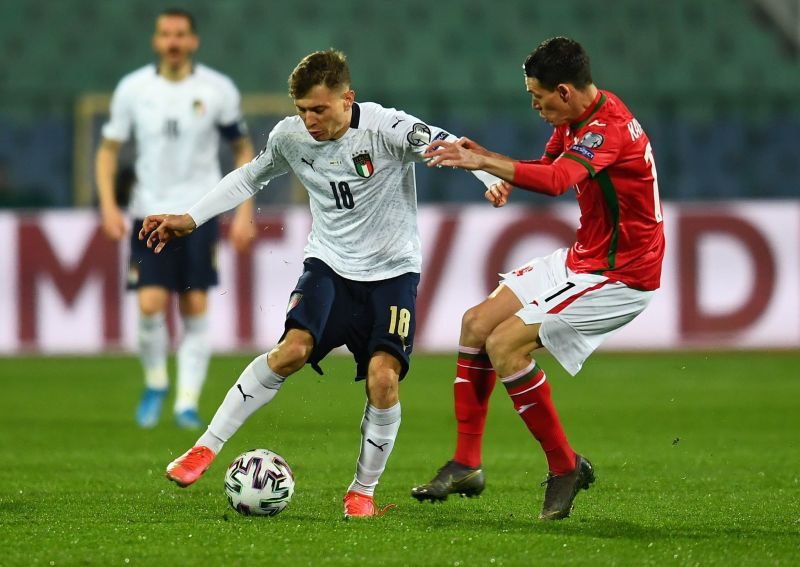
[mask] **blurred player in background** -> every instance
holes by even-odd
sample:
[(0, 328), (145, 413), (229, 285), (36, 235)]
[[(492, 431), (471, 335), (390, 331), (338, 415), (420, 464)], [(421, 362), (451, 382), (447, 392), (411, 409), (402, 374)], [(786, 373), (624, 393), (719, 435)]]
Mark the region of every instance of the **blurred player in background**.
[(467, 311), (463, 317), (454, 391), (457, 432), (455, 455), (429, 483), (412, 489), (412, 496), (420, 500), (445, 500), (450, 493), (477, 495), (485, 488), (481, 462), (481, 444), (489, 398), (498, 375), (519, 414), (544, 451), (549, 469), (540, 520), (567, 518), (578, 490), (588, 488), (595, 478), (591, 463), (571, 448), (554, 407), (545, 373), (530, 356), (534, 349), (545, 346), (568, 372), (575, 376), (588, 356), (612, 333), (642, 313), (659, 285), (665, 245), (655, 163), (649, 139), (620, 98), (593, 85), (588, 57), (579, 43), (559, 36), (543, 42), (524, 62), (526, 88), (532, 96), (532, 108), (555, 128), (542, 157), (534, 161), (517, 161), (483, 148), (470, 140), (433, 142), (428, 164), (486, 171), (505, 180), (486, 191), (486, 197), (498, 207), (506, 203), (512, 185), (555, 197), (574, 187), (582, 216), (575, 245), (532, 260), (504, 276), (497, 289), (483, 302)]
[[(104, 232), (110, 239), (121, 240), (129, 230), (115, 197), (114, 183), (121, 145), (134, 134), (137, 146), (134, 187), (128, 211), (138, 226), (146, 215), (161, 211), (182, 212), (206, 193), (221, 179), (218, 155), (220, 137), (230, 142), (237, 168), (251, 160), (254, 154), (241, 116), (239, 91), (228, 77), (191, 60), (199, 44), (193, 16), (184, 10), (165, 10), (156, 18), (153, 46), (159, 60), (123, 77), (113, 94), (109, 121), (102, 129), (103, 138), (96, 155), (96, 177)], [(174, 409), (177, 425), (191, 429), (203, 427), (197, 409), (210, 355), (207, 314), (207, 289), (217, 283), (216, 260), (217, 222), (213, 220), (163, 256), (152, 255), (133, 232), (127, 287), (137, 290), (139, 311), (138, 330), (139, 355), (144, 369), (146, 388), (135, 414), (140, 427), (150, 428), (157, 424), (168, 388), (167, 355), (169, 340), (165, 319), (171, 292), (177, 292), (184, 331), (177, 352), (177, 391)], [(254, 236), (252, 202), (246, 201), (238, 210), (231, 226), (230, 238), (238, 251), (246, 248)]]
[[(400, 424), (399, 382), (408, 371), (414, 336), (416, 295), (421, 266), (414, 167), (431, 141), (457, 138), (406, 113), (368, 102), (356, 103), (346, 59), (341, 52), (330, 50), (307, 55), (289, 77), (289, 92), (299, 114), (282, 120), (271, 132), (266, 146), (253, 162), (227, 175), (220, 184), (183, 215), (153, 215), (146, 218), (139, 236), (159, 253), (173, 237), (190, 234), (212, 217), (239, 204), (276, 177), (292, 170), (309, 192), (312, 226), (305, 251), (304, 271), (289, 299), (284, 332), (276, 347), (252, 361), (228, 393), (206, 431), (191, 449), (167, 466), (167, 477), (184, 487), (198, 480), (224, 445), (252, 413), (272, 400), (287, 378), (308, 363), (320, 373), (319, 362), (333, 349), (344, 344), (353, 353), (357, 366), (357, 379), (366, 378), (367, 401), (361, 425), (361, 444), (355, 476), (344, 497), (345, 518), (381, 515), (372, 497), (392, 450)], [(476, 175), (488, 186), (500, 180), (479, 171)]]

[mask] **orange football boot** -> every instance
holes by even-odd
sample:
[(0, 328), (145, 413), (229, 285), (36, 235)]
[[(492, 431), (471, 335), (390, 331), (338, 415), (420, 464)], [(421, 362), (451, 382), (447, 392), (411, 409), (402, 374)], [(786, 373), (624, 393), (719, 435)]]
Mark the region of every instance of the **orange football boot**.
[(216, 455), (212, 450), (204, 446), (195, 446), (169, 464), (166, 469), (166, 478), (173, 481), (181, 487), (186, 487), (196, 482), (209, 467)]
[(344, 518), (348, 519), (352, 517), (362, 517), (381, 516), (390, 509), (396, 507), (393, 503), (379, 509), (376, 505), (372, 496), (367, 495), (354, 491), (348, 491), (343, 499), (344, 505)]

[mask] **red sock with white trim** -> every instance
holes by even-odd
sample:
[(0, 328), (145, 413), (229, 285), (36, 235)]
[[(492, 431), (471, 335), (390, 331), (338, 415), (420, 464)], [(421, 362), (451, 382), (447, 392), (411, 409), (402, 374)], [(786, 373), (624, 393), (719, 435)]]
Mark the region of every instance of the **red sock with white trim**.
[(481, 453), (482, 439), (490, 396), (496, 381), (496, 374), (485, 351), (475, 348), (460, 346), (457, 363), (457, 372), (454, 384), (455, 413), (457, 421), (457, 441), (454, 460), (469, 467), (479, 467), (481, 463)]
[(569, 444), (552, 401), (550, 387), (544, 372), (532, 361), (529, 366), (510, 376), (501, 379), (509, 394), (516, 410), (528, 428), (541, 445), (545, 453), (549, 469), (552, 474), (560, 476), (572, 472), (576, 465), (576, 455)]

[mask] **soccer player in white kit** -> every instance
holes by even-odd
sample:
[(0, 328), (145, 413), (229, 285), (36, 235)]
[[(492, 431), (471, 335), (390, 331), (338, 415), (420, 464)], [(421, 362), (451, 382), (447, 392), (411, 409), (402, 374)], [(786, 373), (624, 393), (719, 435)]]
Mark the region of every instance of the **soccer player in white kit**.
[[(299, 114), (277, 123), (261, 153), (249, 164), (227, 175), (222, 182), (184, 215), (152, 215), (145, 219), (139, 236), (159, 253), (171, 238), (188, 234), (212, 217), (251, 196), (272, 179), (291, 170), (298, 176), (309, 193), (312, 225), (305, 251), (304, 271), (290, 297), (284, 333), (275, 349), (258, 357), (245, 369), (228, 393), (206, 431), (191, 449), (167, 466), (167, 477), (181, 486), (189, 486), (203, 474), (222, 447), (252, 413), (272, 400), (287, 377), (307, 363), (319, 371), (319, 363), (332, 348), (345, 344), (355, 357), (358, 377), (366, 377), (367, 402), (361, 424), (361, 445), (356, 474), (344, 497), (344, 517), (371, 517), (385, 512), (376, 506), (372, 496), (394, 445), (400, 423), (399, 382), (408, 370), (414, 335), (414, 308), (421, 264), (414, 167), (432, 140), (456, 140), (453, 136), (406, 113), (371, 103), (356, 103), (344, 54), (330, 50), (309, 54), (296, 67), (289, 78), (289, 91)], [(475, 175), (489, 187), (498, 179), (478, 171)]]
[[(115, 199), (114, 183), (120, 148), (133, 134), (137, 143), (136, 182), (128, 211), (138, 225), (147, 215), (162, 211), (183, 212), (213, 187), (221, 178), (218, 151), (221, 136), (230, 142), (237, 168), (253, 158), (253, 149), (241, 117), (239, 92), (228, 77), (203, 65), (193, 63), (192, 57), (199, 44), (193, 16), (184, 10), (166, 10), (157, 16), (153, 44), (158, 60), (123, 77), (113, 94), (109, 121), (102, 128), (103, 139), (96, 155), (96, 177), (104, 232), (112, 240), (121, 240), (128, 231), (126, 221)], [(198, 401), (206, 375), (210, 352), (207, 328), (207, 289), (217, 283), (215, 252), (218, 228), (214, 220), (164, 257), (155, 257), (132, 233), (128, 283), (129, 289), (136, 289), (139, 309), (138, 332), (139, 355), (144, 369), (146, 387), (136, 412), (136, 419), (140, 426), (150, 428), (157, 424), (168, 388), (167, 363), (168, 338), (165, 315), (171, 292), (177, 292), (184, 333), (177, 350), (177, 391), (174, 408), (176, 423), (182, 428), (197, 429), (203, 426), (197, 411)], [(231, 227), (231, 240), (237, 249), (245, 249), (254, 236), (251, 201), (246, 201), (238, 210)]]

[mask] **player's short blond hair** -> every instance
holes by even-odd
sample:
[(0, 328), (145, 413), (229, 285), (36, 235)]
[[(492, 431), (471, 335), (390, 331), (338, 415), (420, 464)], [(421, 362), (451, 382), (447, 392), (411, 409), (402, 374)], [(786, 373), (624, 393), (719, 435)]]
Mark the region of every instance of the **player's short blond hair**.
[(304, 97), (314, 86), (323, 85), (333, 90), (343, 87), (350, 88), (350, 74), (345, 53), (331, 48), (325, 51), (313, 52), (302, 59), (293, 70), (288, 80), (289, 94), (295, 100)]

